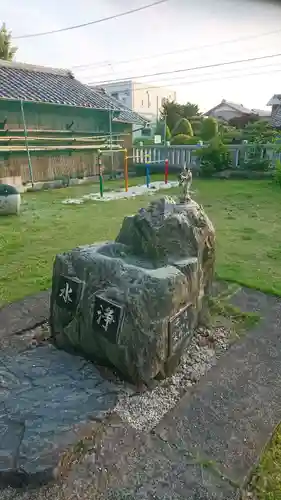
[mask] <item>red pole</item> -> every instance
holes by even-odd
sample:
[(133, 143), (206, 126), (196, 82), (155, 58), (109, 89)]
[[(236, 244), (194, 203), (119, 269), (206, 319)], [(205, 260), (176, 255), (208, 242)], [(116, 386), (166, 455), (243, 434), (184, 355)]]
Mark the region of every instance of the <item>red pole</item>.
[(169, 183), (168, 182), (168, 176), (169, 162), (167, 158), (165, 161), (165, 184)]

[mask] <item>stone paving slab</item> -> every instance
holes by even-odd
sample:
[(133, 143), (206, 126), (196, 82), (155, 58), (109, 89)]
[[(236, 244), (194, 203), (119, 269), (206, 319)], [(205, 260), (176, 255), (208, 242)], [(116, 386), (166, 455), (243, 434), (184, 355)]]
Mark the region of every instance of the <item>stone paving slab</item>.
[(7, 472), (11, 481), (18, 480), (19, 471), (24, 471), (26, 480), (32, 480), (32, 476), (40, 475), (50, 479), (57, 464), (60, 454), (71, 445), (79, 440), (79, 434), (84, 426), (98, 419), (103, 419), (109, 411), (116, 405), (118, 394), (118, 389), (113, 383), (106, 381), (92, 364), (79, 357), (57, 350), (52, 345), (46, 344), (39, 347), (31, 348), (19, 353), (11, 347), (1, 355), (0, 381), (0, 484), (1, 476), (7, 480)]
[(45, 291), (33, 296), (27, 297), (20, 301), (12, 303), (4, 307), (0, 308), (0, 339), (3, 337), (10, 336), (17, 333), (34, 328), (35, 326), (44, 322), (49, 318), (49, 307), (50, 291)]
[(138, 459), (134, 465), (130, 464), (130, 471), (128, 483), (128, 487), (107, 491), (106, 496), (107, 500), (119, 500), (124, 497), (130, 500), (187, 500), (234, 500), (238, 498), (238, 493), (237, 488), (233, 487), (229, 482), (221, 477), (210, 467), (206, 467), (202, 464), (196, 462), (193, 458), (161, 441), (158, 437), (148, 436), (147, 437), (139, 453)]
[(245, 482), (251, 469), (256, 463), (275, 426), (281, 419), (281, 340), (280, 328), (281, 322), (281, 300), (250, 290), (240, 290), (233, 299), (236, 305), (247, 311), (258, 311), (264, 318), (254, 329), (238, 342), (219, 360), (218, 364), (203, 377), (191, 395), (184, 396), (179, 405), (155, 428), (155, 433), (170, 444), (184, 450), (201, 459), (214, 461), (218, 466), (222, 474), (228, 476), (240, 486)]
[(157, 437), (137, 431), (124, 422), (116, 415), (111, 415), (106, 421), (100, 436), (95, 438), (94, 451), (87, 453), (83, 463), (74, 467), (67, 479), (67, 484), (64, 491), (66, 498), (72, 497), (83, 499), (90, 498), (112, 500), (145, 500), (159, 500), (170, 499), (181, 500), (185, 499), (194, 500), (223, 500), (227, 498), (233, 500), (237, 498), (236, 488), (217, 474), (211, 467), (206, 467), (198, 463), (184, 452), (172, 447)]

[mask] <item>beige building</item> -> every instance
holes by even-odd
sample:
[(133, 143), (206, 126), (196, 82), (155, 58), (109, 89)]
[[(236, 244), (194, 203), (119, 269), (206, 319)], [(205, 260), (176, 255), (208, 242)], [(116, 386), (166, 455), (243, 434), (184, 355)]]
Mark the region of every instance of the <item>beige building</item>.
[[(152, 128), (156, 125), (164, 100), (176, 101), (176, 92), (167, 88), (154, 86), (148, 83), (142, 83), (129, 80), (124, 80), (122, 81), (116, 81), (101, 85), (106, 92), (106, 93), (117, 99), (129, 108), (142, 116), (151, 124)], [(134, 138), (147, 135), (145, 129), (140, 131), (138, 126), (134, 124), (133, 136)]]

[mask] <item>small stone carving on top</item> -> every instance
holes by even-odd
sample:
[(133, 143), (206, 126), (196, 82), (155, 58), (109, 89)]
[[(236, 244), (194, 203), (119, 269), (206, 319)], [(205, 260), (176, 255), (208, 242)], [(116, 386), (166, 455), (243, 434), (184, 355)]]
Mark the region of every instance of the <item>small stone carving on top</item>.
[(183, 169), (179, 176), (179, 186), (181, 189), (180, 202), (184, 203), (191, 200), (190, 194), (190, 190), (192, 183), (192, 173), (190, 168), (187, 168), (186, 164), (185, 164)]

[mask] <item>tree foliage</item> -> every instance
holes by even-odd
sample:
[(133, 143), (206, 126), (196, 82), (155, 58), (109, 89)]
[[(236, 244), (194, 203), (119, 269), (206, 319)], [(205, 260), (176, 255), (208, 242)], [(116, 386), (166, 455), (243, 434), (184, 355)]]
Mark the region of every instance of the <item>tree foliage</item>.
[(281, 187), (281, 164), (280, 160), (277, 160), (276, 163), (274, 177), (276, 183)]
[(162, 139), (162, 142), (165, 138), (167, 140), (165, 141), (170, 141), (171, 137), (171, 133), (169, 128), (167, 124), (166, 127), (166, 135), (165, 132), (165, 120), (161, 120), (159, 121), (158, 122), (155, 131), (155, 135), (160, 135)]
[(172, 102), (166, 101), (163, 106), (160, 112), (162, 121), (166, 118), (167, 124), (170, 130), (173, 130), (181, 118), (185, 118), (188, 119), (196, 116), (200, 116), (200, 113), (198, 105), (188, 102), (183, 105), (173, 101)]
[(194, 136), (193, 131), (190, 121), (185, 118), (181, 118), (177, 123), (172, 131), (172, 136), (179, 135), (185, 135), (190, 137)]
[(13, 61), (12, 60), (17, 50), (17, 47), (13, 46), (12, 45), (12, 34), (7, 29), (5, 23), (3, 23), (1, 28), (0, 31), (0, 59), (9, 61)]
[(197, 104), (193, 104), (193, 103), (188, 102), (184, 105), (182, 105), (182, 116), (185, 118), (189, 119), (196, 116), (199, 116), (200, 114), (199, 106)]
[(253, 115), (244, 115), (240, 117), (235, 117), (230, 119), (228, 123), (229, 123), (229, 125), (238, 129), (242, 129), (249, 124), (257, 122), (259, 119), (259, 117), (255, 114), (251, 114)]
[(206, 117), (202, 122), (201, 126), (200, 135), (203, 141), (209, 141), (218, 135), (218, 123), (216, 119), (212, 117)]
[(160, 112), (161, 120), (161, 121), (166, 119), (167, 126), (168, 126), (171, 131), (175, 126), (178, 121), (181, 117), (180, 110), (180, 105), (173, 101), (168, 103), (168, 101), (164, 103), (162, 108)]
[(252, 143), (261, 144), (271, 143), (275, 140), (277, 133), (269, 123), (262, 120), (260, 120), (253, 123), (249, 123), (243, 130), (243, 139), (247, 140)]
[(231, 164), (230, 154), (227, 147), (226, 147), (218, 136), (211, 140), (207, 147), (203, 147), (196, 152), (197, 156), (200, 158), (200, 162), (201, 174), (204, 176), (211, 176), (217, 172), (219, 172), (229, 168)]

